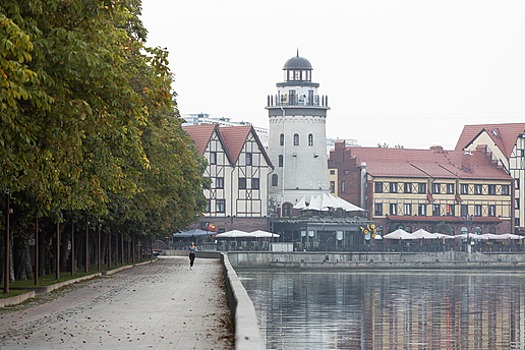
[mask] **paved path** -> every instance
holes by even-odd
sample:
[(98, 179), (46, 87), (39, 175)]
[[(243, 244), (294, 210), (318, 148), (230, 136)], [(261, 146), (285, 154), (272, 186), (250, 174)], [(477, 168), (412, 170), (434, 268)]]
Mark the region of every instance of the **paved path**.
[(215, 259), (197, 259), (193, 271), (189, 270), (187, 257), (160, 258), (157, 262), (126, 270), (110, 276), (82, 283), (51, 293), (45, 294), (26, 304), (0, 311), (0, 349), (220, 349), (233, 349), (233, 337), (228, 308), (226, 304), (220, 262)]

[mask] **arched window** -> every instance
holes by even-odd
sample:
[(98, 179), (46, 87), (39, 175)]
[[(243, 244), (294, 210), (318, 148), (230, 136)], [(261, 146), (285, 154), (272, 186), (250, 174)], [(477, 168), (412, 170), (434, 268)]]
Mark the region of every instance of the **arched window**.
[(308, 137), (308, 144), (309, 146), (313, 146), (313, 134), (309, 134)]
[(284, 144), (285, 137), (283, 133), (281, 133), (280, 136), (280, 146), (283, 146)]
[(278, 163), (279, 168), (280, 167), (283, 167), (284, 160), (283, 155), (279, 155), (278, 160), (279, 165)]
[(272, 186), (278, 186), (278, 176), (277, 174), (273, 174), (272, 177)]
[(283, 204), (282, 209), (282, 216), (286, 217), (290, 217), (292, 215), (292, 211), (293, 205), (291, 203), (287, 202)]
[(295, 133), (293, 136), (293, 145), (295, 146), (299, 146), (299, 134)]

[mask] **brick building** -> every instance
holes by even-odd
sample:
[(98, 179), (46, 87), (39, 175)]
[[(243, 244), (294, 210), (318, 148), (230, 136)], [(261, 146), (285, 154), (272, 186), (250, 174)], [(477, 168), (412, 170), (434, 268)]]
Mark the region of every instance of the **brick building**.
[(514, 196), (513, 177), (509, 175), (503, 167), (479, 150), (467, 151), (449, 151), (436, 147), (426, 150), (358, 147), (346, 147), (344, 142), (337, 142), (329, 157), (328, 167), (337, 174), (336, 186), (338, 195), (345, 200), (359, 204), (368, 210), (369, 218), (382, 228), (383, 234), (399, 228), (412, 231), (422, 228), (433, 232), (437, 224), (446, 223), (455, 235), (459, 233), (462, 227), (467, 227), (470, 232), (493, 233), (508, 233), (514, 230), (514, 211), (511, 210)]

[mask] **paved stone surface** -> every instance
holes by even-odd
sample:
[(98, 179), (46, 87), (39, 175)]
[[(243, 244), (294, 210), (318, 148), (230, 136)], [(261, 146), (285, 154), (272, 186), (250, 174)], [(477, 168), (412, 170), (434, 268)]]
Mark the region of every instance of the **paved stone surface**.
[(219, 349), (233, 349), (233, 333), (224, 290), (220, 262), (214, 259), (198, 259), (190, 272), (187, 257), (160, 258), (157, 262), (126, 270), (110, 276), (82, 283), (43, 295), (25, 304), (0, 311), (0, 349)]

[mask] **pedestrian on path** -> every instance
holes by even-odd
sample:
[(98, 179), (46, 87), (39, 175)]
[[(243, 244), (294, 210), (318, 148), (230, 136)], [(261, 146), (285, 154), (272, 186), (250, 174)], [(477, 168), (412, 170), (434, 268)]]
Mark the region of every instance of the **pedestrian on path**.
[(197, 250), (196, 246), (195, 245), (193, 241), (188, 249), (189, 253), (190, 267), (190, 271), (192, 268), (194, 263), (195, 257), (195, 253)]

